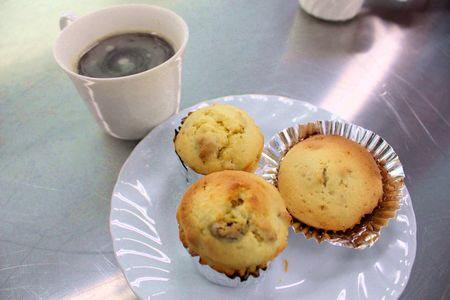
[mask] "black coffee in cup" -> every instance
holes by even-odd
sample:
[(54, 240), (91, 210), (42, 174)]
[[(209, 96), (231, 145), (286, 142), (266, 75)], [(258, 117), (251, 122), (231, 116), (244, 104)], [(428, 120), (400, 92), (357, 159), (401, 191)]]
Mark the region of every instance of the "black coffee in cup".
[(155, 67), (163, 63), (169, 59), (174, 55), (174, 50), (170, 43), (161, 37), (157, 35), (149, 33), (126, 33), (107, 37), (97, 42), (93, 45), (82, 55), (77, 64), (77, 70), (79, 74), (86, 76), (98, 78), (109, 78), (126, 76), (146, 71)]

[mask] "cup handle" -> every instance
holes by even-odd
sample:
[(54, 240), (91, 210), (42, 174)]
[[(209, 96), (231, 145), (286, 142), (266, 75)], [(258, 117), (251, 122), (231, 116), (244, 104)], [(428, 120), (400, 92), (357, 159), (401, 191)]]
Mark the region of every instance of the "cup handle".
[(78, 18), (74, 13), (70, 12), (69, 12), (62, 15), (61, 16), (59, 20), (59, 24), (60, 30), (62, 30), (66, 27), (72, 23)]

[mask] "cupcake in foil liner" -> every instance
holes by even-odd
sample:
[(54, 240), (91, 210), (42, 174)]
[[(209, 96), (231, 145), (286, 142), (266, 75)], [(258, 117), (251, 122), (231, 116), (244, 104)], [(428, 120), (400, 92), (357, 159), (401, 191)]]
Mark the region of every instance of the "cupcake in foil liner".
[[(259, 148), (258, 147), (259, 153), (255, 157), (251, 157), (251, 160), (249, 164), (244, 166), (226, 167), (224, 166), (220, 169), (211, 170), (202, 173), (202, 171), (194, 167), (190, 167), (188, 162), (183, 161), (182, 157), (179, 154), (176, 149), (176, 140), (184, 124), (190, 115), (198, 110), (203, 109), (207, 107), (211, 107), (220, 104), (215, 104), (211, 105), (207, 103), (203, 103), (194, 110), (190, 112), (185, 116), (181, 120), (179, 125), (174, 131), (174, 135), (172, 140), (174, 145), (174, 150), (183, 169), (185, 173), (185, 178), (187, 183), (193, 183), (198, 180), (203, 176), (210, 173), (225, 170), (240, 170), (248, 172), (253, 173), (257, 170), (260, 159), (262, 154), (263, 146), (263, 135), (259, 128), (249, 116), (242, 110), (236, 107), (233, 109), (244, 112), (247, 116), (258, 129), (259, 133), (261, 137), (261, 142)], [(225, 148), (227, 147), (223, 147), (219, 149), (219, 153)], [(245, 139), (241, 143), (245, 144)], [(242, 155), (241, 152), (236, 155)], [(230, 107), (234, 106), (228, 105)], [(251, 127), (251, 123), (249, 126)]]
[(353, 227), (344, 231), (332, 231), (315, 228), (293, 218), (293, 227), (297, 233), (303, 233), (308, 239), (313, 238), (319, 242), (326, 241), (334, 245), (358, 249), (363, 249), (371, 246), (379, 239), (381, 229), (387, 225), (390, 219), (394, 218), (401, 203), (405, 175), (399, 158), (392, 147), (382, 138), (371, 131), (354, 124), (351, 124), (336, 120), (330, 121), (320, 121), (304, 124), (299, 124), (285, 129), (276, 134), (265, 147), (257, 174), (261, 176), (267, 181), (277, 186), (277, 179), (280, 162), (288, 151), (295, 145), (305, 139), (317, 134), (342, 136), (359, 144), (370, 152), (378, 165), (382, 176), (383, 190), (383, 197), (372, 213), (363, 217), (360, 223)]
[(229, 276), (223, 273), (217, 271), (212, 268), (206, 264), (202, 263), (199, 256), (193, 256), (192, 261), (197, 271), (208, 280), (214, 283), (222, 286), (238, 288), (245, 287), (261, 282), (264, 278), (264, 276), (268, 267), (258, 269), (254, 272), (248, 272), (243, 276), (236, 275), (232, 276)]

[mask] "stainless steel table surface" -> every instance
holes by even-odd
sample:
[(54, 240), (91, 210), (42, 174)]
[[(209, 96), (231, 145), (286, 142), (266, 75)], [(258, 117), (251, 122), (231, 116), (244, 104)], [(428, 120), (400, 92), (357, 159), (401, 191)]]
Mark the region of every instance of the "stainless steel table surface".
[[(202, 100), (233, 94), (255, 93), (276, 94), (304, 100), (334, 112), (351, 121), (379, 133), (393, 145), (403, 161), (418, 223), (418, 249), (411, 277), (401, 299), (450, 299), (450, 101), (450, 1), (367, 1), (365, 11), (352, 21), (338, 24), (319, 21), (301, 11), (296, 0), (196, 1), (161, 0), (157, 1), (133, 1), (160, 5), (174, 10), (186, 20), (190, 29), (190, 38), (185, 57), (181, 106), (187, 107)], [(58, 17), (62, 12), (73, 11), (80, 15), (109, 5), (127, 2), (109, 0), (87, 1), (5, 1), (0, 2), (0, 299), (80, 298), (93, 299), (129, 299), (134, 297), (118, 267), (113, 254), (108, 223), (111, 192), (120, 167), (137, 143), (114, 139), (102, 133), (70, 82), (53, 60), (51, 48), (58, 33)]]

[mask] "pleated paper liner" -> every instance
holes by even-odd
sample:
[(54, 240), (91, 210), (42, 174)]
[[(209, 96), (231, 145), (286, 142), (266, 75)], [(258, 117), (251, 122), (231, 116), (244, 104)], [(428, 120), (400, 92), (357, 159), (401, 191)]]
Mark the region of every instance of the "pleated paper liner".
[(326, 241), (334, 245), (358, 249), (362, 249), (372, 246), (380, 237), (381, 229), (387, 225), (390, 219), (394, 218), (400, 205), (401, 193), (404, 186), (404, 171), (398, 156), (390, 145), (382, 138), (371, 131), (354, 124), (347, 123), (340, 121), (334, 120), (330, 121), (320, 121), (304, 124), (299, 124), (285, 129), (275, 135), (265, 147), (258, 172), (265, 180), (277, 186), (277, 176), (280, 163), (287, 152), (297, 143), (316, 134), (331, 135), (338, 135), (356, 142), (365, 148), (372, 154), (380, 169), (383, 183), (383, 197), (379, 204), (372, 213), (364, 216), (360, 223), (352, 228), (345, 231), (327, 231), (309, 226), (294, 218), (293, 227), (297, 233), (303, 233), (308, 239), (313, 238), (319, 242)]

